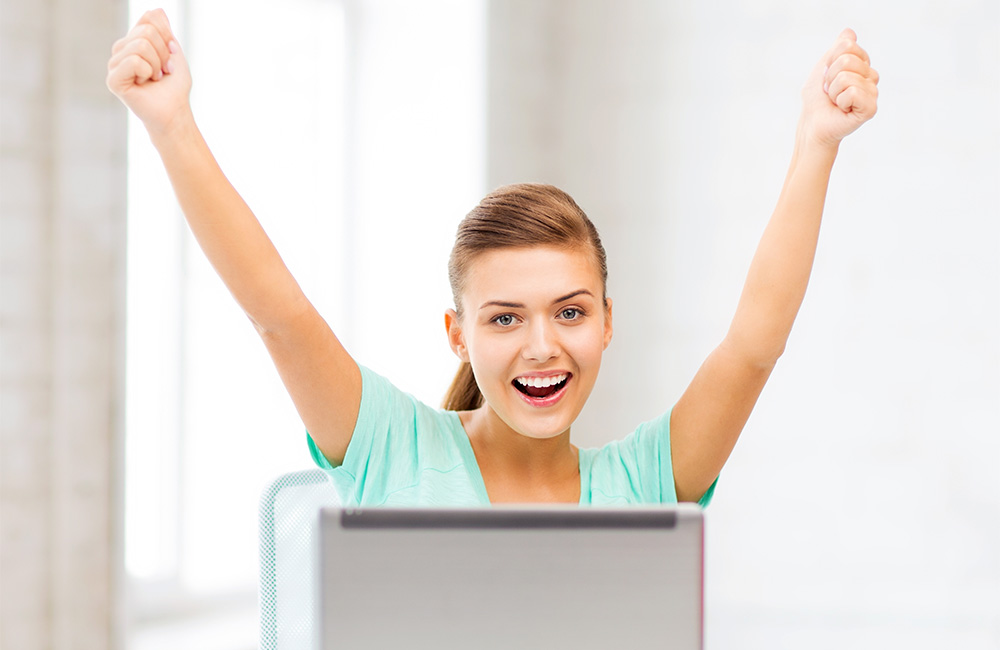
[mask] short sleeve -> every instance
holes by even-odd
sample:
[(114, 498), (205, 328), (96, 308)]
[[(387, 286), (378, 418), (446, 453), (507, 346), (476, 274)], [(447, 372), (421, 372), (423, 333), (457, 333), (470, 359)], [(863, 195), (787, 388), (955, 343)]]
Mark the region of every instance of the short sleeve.
[[(630, 434), (620, 441), (611, 442), (597, 452), (592, 465), (591, 485), (592, 503), (614, 504), (637, 503), (677, 503), (670, 445), (670, 410), (657, 418), (641, 424)], [(715, 482), (698, 501), (703, 508), (711, 501), (715, 487)]]
[(356, 424), (342, 464), (334, 467), (307, 433), (307, 440), (311, 456), (319, 467), (327, 471), (346, 504), (363, 504), (378, 503), (385, 495), (414, 482), (417, 452), (416, 431), (416, 417), (417, 405), (414, 399), (393, 386), (389, 381), (363, 366), (359, 366), (362, 377), (362, 397)]
[(676, 503), (669, 448), (669, 411), (657, 419), (640, 424), (635, 430), (623, 439), (610, 442), (597, 451), (591, 466), (591, 503), (595, 505), (612, 505), (666, 503)]

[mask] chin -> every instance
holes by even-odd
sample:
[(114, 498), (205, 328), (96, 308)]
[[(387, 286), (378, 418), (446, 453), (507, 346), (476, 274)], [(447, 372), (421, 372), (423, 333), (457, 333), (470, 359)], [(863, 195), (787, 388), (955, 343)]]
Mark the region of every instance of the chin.
[(519, 434), (526, 437), (539, 440), (544, 440), (554, 438), (568, 431), (572, 423), (570, 422), (550, 427), (540, 426), (536, 423), (532, 427), (532, 423), (523, 423), (522, 421), (521, 426), (511, 427)]
[(520, 434), (535, 439), (548, 439), (556, 437), (568, 431), (583, 407), (573, 382), (571, 380), (566, 387), (554, 394), (538, 398), (531, 397), (516, 388), (512, 388), (514, 393), (508, 408), (509, 426)]

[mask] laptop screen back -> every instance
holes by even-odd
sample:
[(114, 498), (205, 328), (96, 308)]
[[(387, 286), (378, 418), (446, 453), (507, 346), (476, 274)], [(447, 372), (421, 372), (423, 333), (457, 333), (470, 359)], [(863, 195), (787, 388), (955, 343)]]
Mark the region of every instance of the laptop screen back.
[(701, 509), (691, 504), (613, 509), (552, 505), (471, 509), (323, 509), (320, 523), (318, 623), (321, 650), (379, 648), (544, 649), (668, 648), (694, 650), (702, 648), (703, 558), (703, 523)]

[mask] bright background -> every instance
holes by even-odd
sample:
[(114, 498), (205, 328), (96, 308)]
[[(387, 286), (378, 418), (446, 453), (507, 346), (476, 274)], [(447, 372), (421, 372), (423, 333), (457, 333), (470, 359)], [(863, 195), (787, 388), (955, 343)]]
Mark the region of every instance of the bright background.
[[(428, 402), (438, 403), (453, 369), (440, 318), (449, 301), (444, 266), (456, 223), (483, 193), (504, 182), (552, 181), (570, 192), (597, 223), (608, 247), (617, 332), (593, 398), (573, 430), (577, 445), (600, 445), (669, 407), (725, 331), (757, 239), (777, 197), (791, 150), (801, 82), (843, 26), (854, 26), (882, 75), (879, 115), (844, 144), (833, 178), (813, 281), (787, 349), (725, 471), (707, 518), (707, 648), (995, 648), (1000, 646), (1000, 116), (1000, 7), (991, 0), (892, 2), (583, 2), (567, 0), (195, 2), (180, 0), (168, 8), (194, 67), (196, 115), (224, 169), (255, 210), (300, 282), (357, 358)], [(129, 161), (128, 360), (123, 551), (103, 577), (123, 563), (128, 591), (110, 589), (130, 648), (255, 648), (256, 504), (260, 488), (277, 473), (309, 466), (302, 428), (255, 335), (186, 234), (147, 138), (133, 126)], [(56, 259), (40, 258), (40, 275), (63, 283), (50, 297), (8, 282), (7, 269), (32, 264), (33, 244), (51, 236), (11, 214), (22, 209), (13, 182), (31, 189), (34, 169), (8, 164), (9, 147), (32, 147), (24, 133), (47, 133), (84, 151), (111, 137), (118, 123), (74, 106), (20, 113), (8, 94), (21, 87), (58, 101), (68, 82), (103, 66), (109, 41), (98, 57), (53, 38), (40, 50), (75, 65), (48, 68), (34, 58), (15, 59), (22, 37), (3, 30), (3, 364), (3, 642), (21, 619), (48, 625), (45, 606), (63, 612), (52, 636), (71, 644), (86, 623), (70, 594), (79, 582), (101, 603), (99, 583), (77, 579), (87, 557), (107, 548), (73, 538), (76, 530), (117, 531), (118, 509), (108, 524), (77, 501), (38, 492), (53, 533), (74, 546), (7, 535), (10, 523), (40, 510), (10, 484), (51, 471), (58, 495), (93, 494), (72, 481), (118, 474), (113, 451), (92, 463), (93, 439), (44, 447), (44, 431), (7, 425), (54, 407), (53, 441), (105, 404), (56, 396), (54, 404), (8, 400), (35, 378), (9, 370), (35, 363), (8, 328), (20, 306), (53, 299), (58, 345), (41, 353), (56, 370), (100, 365), (93, 334), (114, 335), (86, 294), (73, 295), (74, 253), (92, 242), (68, 236), (92, 204), (52, 195)], [(36, 161), (76, 185), (100, 186), (105, 169), (56, 156)], [(5, 4), (4, 19), (32, 4), (58, 17), (59, 34), (72, 35), (93, 19), (60, 2)], [(41, 575), (11, 571), (52, 559)], [(16, 607), (37, 602), (35, 619)], [(87, 90), (107, 99), (98, 79)], [(31, 549), (10, 562), (8, 549)]]
[[(451, 298), (445, 268), (457, 220), (485, 193), (485, 4), (460, 0), (428, 4), (315, 0), (178, 2), (166, 8), (193, 70), (192, 103), (200, 126), (224, 171), (253, 209), (302, 287), (354, 356), (431, 403), (439, 403), (456, 365), (443, 335), (443, 313)], [(132, 596), (129, 606), (132, 647), (138, 650), (166, 647), (247, 648), (256, 646), (257, 496), (278, 474), (311, 466), (302, 425), (258, 337), (207, 262), (184, 223), (160, 163), (139, 121), (132, 117), (130, 131), (125, 551)], [(149, 2), (132, 2), (133, 22), (150, 7)]]

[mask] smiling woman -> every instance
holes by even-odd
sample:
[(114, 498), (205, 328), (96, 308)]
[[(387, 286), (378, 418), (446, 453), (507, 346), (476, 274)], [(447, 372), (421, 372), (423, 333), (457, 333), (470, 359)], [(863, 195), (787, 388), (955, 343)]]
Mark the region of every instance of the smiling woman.
[[(458, 220), (488, 189), (528, 179), (567, 188), (599, 226), (612, 264), (615, 340), (603, 355), (600, 377), (570, 436), (580, 455), (574, 467), (559, 450), (559, 471), (579, 471), (595, 448), (661, 417), (690, 383), (706, 353), (723, 340), (755, 242), (773, 203), (794, 133), (798, 94), (807, 65), (844, 23), (856, 25), (886, 74), (884, 116), (840, 152), (811, 293), (791, 341), (725, 473), (709, 515), (706, 617), (709, 646), (771, 648), (779, 637), (789, 646), (880, 644), (918, 648), (997, 648), (1000, 529), (998, 495), (998, 277), (998, 158), (995, 2), (917, 3), (904, 13), (894, 3), (596, 2), (517, 0), (488, 3), (489, 33), (457, 3), (316, 0), (318, 6), (349, 9), (352, 103), (346, 233), (319, 219), (296, 226), (301, 206), (284, 209), (314, 167), (280, 144), (323, 142), (336, 117), (312, 122), (308, 98), (280, 110), (266, 107), (283, 92), (281, 61), (301, 61), (303, 48), (323, 41), (303, 35), (319, 21), (297, 19), (297, 39), (285, 47), (276, 33), (297, 4), (254, 1), (236, 6), (192, 2), (179, 41), (193, 57), (195, 108), (225, 170), (250, 201), (304, 290), (354, 356), (426, 404), (437, 404), (457, 365), (442, 329), (442, 309), (451, 305), (444, 266)], [(209, 538), (188, 546), (208, 570), (238, 563), (247, 535), (219, 528), (217, 511), (252, 505), (256, 487), (236, 480), (251, 456), (275, 458), (290, 448), (285, 470), (301, 460), (301, 423), (292, 412), (278, 427), (247, 418), (264, 402), (256, 391), (230, 397), (229, 387), (252, 381), (243, 366), (259, 344), (238, 307), (216, 318), (230, 297), (212, 288), (209, 265), (192, 250), (183, 256), (200, 299), (183, 303), (192, 328), (184, 339), (156, 335), (165, 320), (143, 320), (144, 338), (169, 359), (171, 341), (184, 342), (185, 411), (215, 414), (174, 447), (207, 480), (192, 479), (183, 501), (201, 513), (184, 524), (184, 539)], [(448, 415), (458, 459), (476, 476), (479, 464), (460, 419)], [(150, 411), (129, 434), (156, 436), (179, 410)], [(947, 89), (963, 119), (951, 120), (940, 102), (927, 102), (927, 88)], [(296, 248), (316, 249), (330, 273), (311, 274)], [(154, 479), (168, 454), (153, 455), (129, 476)], [(153, 281), (145, 285), (161, 312), (172, 315), (170, 294)], [(256, 65), (226, 65), (208, 60), (221, 47)], [(169, 202), (150, 197), (132, 223), (157, 222), (152, 206)], [(244, 25), (241, 12), (264, 12), (270, 21), (257, 29)], [(514, 308), (506, 307), (497, 323), (520, 327)], [(148, 239), (153, 253), (168, 249), (169, 234)], [(534, 371), (517, 368), (502, 379), (532, 381)], [(909, 60), (929, 42), (935, 51), (914, 67)], [(490, 82), (460, 69), (483, 65)], [(228, 459), (225, 483), (218, 480), (219, 457)], [(316, 87), (314, 83), (288, 89), (288, 98)], [(151, 498), (147, 514), (170, 510)], [(681, 442), (685, 427), (671, 427), (671, 441)], [(505, 292), (496, 299), (532, 306)], [(202, 12), (228, 16), (208, 24)], [(683, 475), (682, 453), (671, 459)]]
[[(690, 313), (689, 306), (702, 301), (715, 304), (704, 297), (716, 294), (689, 276), (702, 274), (732, 285), (734, 296), (740, 285), (718, 269), (743, 263), (739, 246), (726, 247), (736, 240), (752, 242), (750, 231), (759, 227), (744, 212), (757, 211), (754, 201), (745, 201), (750, 183), (755, 193), (766, 181), (741, 169), (749, 155), (736, 163), (711, 147), (739, 132), (768, 133), (768, 136), (745, 146), (751, 152), (771, 162), (772, 124), (763, 120), (782, 115), (776, 112), (770, 87), (726, 84), (727, 77), (710, 68), (731, 53), (710, 38), (683, 40), (685, 46), (719, 48), (714, 60), (700, 55), (703, 64), (689, 74), (705, 75), (688, 85), (689, 77), (677, 85), (694, 93), (690, 105), (700, 108), (710, 105), (715, 119), (708, 122), (720, 129), (709, 134), (707, 142), (667, 153), (685, 161), (685, 172), (701, 173), (712, 182), (702, 184), (685, 199), (675, 180), (670, 192), (688, 209), (650, 210), (639, 220), (640, 210), (615, 210), (617, 204), (593, 198), (601, 195), (585, 181), (598, 178), (619, 190), (623, 177), (638, 179), (628, 188), (632, 197), (644, 192), (667, 194), (658, 184), (663, 178), (651, 175), (616, 173), (620, 162), (634, 151), (612, 146), (590, 148), (582, 127), (593, 123), (590, 115), (577, 121), (552, 119), (553, 128), (574, 124), (579, 129), (579, 140), (562, 133), (549, 139), (550, 131), (523, 129), (525, 136), (539, 141), (538, 149), (550, 148), (551, 140), (572, 140), (580, 149), (566, 148), (578, 154), (581, 148), (593, 154), (580, 157), (596, 163), (572, 177), (526, 163), (517, 176), (552, 181), (570, 188), (601, 225), (612, 255), (614, 281), (610, 292), (615, 298), (616, 347), (628, 342), (628, 359), (620, 363), (625, 370), (609, 376), (606, 356), (602, 372), (613, 379), (606, 391), (597, 385), (589, 402), (601, 406), (613, 401), (630, 402), (618, 410), (600, 408), (599, 418), (592, 418), (582, 409), (576, 417), (572, 413), (581, 402), (583, 385), (594, 375), (592, 360), (601, 361), (603, 329), (593, 326), (604, 314), (600, 291), (594, 287), (594, 263), (572, 247), (512, 247), (505, 251), (481, 253), (470, 262), (470, 270), (447, 325), (457, 335), (444, 339), (439, 312), (427, 320), (410, 308), (409, 299), (432, 305), (437, 310), (449, 304), (386, 260), (404, 259), (408, 264), (443, 261), (451, 234), (418, 244), (413, 232), (429, 227), (422, 217), (393, 222), (394, 210), (373, 210), (352, 226), (385, 247), (358, 254), (359, 270), (352, 274), (351, 290), (357, 294), (347, 302), (353, 307), (350, 319), (332, 318), (345, 349), (368, 366), (355, 374), (356, 364), (335, 368), (328, 382), (326, 376), (315, 374), (301, 382), (291, 370), (313, 370), (307, 363), (281, 362), (290, 390), (299, 396), (300, 413), (314, 435), (313, 449), (317, 462), (324, 466), (349, 500), (372, 503), (381, 498), (402, 502), (449, 503), (468, 498), (469, 503), (482, 504), (504, 500), (593, 500), (607, 496), (592, 480), (602, 460), (583, 447), (585, 426), (600, 418), (600, 434), (621, 439), (609, 448), (617, 448), (619, 456), (644, 454), (652, 457), (650, 440), (660, 440), (657, 453), (662, 461), (669, 453), (669, 474), (660, 466), (634, 469), (643, 478), (637, 499), (702, 500), (724, 463), (776, 360), (783, 353), (791, 320), (794, 318), (804, 289), (802, 269), (811, 263), (827, 177), (837, 146), (848, 125), (856, 127), (873, 109), (875, 75), (863, 50), (848, 31), (809, 76), (802, 94), (804, 108), (794, 156), (774, 218), (764, 235), (729, 333), (701, 326), (710, 320)], [(786, 397), (768, 400), (784, 413), (799, 412), (771, 427), (771, 438), (755, 435), (755, 443), (772, 447), (759, 447), (755, 462), (745, 463), (745, 456), (728, 465), (736, 469), (726, 482), (747, 486), (754, 479), (756, 490), (746, 491), (742, 505), (753, 505), (764, 492), (772, 503), (793, 482), (789, 478), (807, 475), (816, 466), (802, 459), (818, 449), (810, 445), (833, 445), (846, 439), (851, 445), (878, 439), (877, 429), (896, 427), (899, 444), (915, 444), (908, 433), (925, 409), (914, 409), (904, 416), (883, 403), (886, 400), (871, 389), (868, 399), (870, 423), (855, 427), (853, 408), (844, 408), (842, 415), (826, 417), (832, 401), (843, 392), (855, 399), (866, 379), (857, 369), (866, 363), (852, 346), (852, 337), (843, 333), (838, 344), (825, 347), (818, 362), (815, 355), (795, 366), (795, 359), (783, 359), (789, 377), (809, 377), (797, 395), (806, 395), (812, 409)], [(773, 65), (804, 69), (798, 48), (803, 45), (786, 40), (772, 41), (772, 35), (781, 29), (719, 30), (739, 37), (732, 49), (749, 52), (732, 78), (752, 79), (754, 84), (776, 77), (767, 67)], [(843, 177), (852, 191), (841, 192), (839, 220), (832, 220), (834, 235), (850, 231), (852, 221), (894, 231), (876, 235), (908, 245), (912, 232), (896, 233), (888, 220), (880, 221), (877, 214), (897, 213), (879, 200), (855, 203), (857, 189), (871, 188), (857, 195), (878, 199), (873, 173), (859, 173), (865, 167), (847, 166)], [(880, 293), (872, 289), (875, 276), (884, 275), (868, 265), (869, 255), (859, 254), (844, 265), (845, 252), (859, 241), (876, 247), (875, 238), (857, 231), (836, 241), (836, 270), (816, 275), (826, 282), (836, 275), (841, 283), (839, 305), (825, 292), (823, 305), (835, 304), (840, 312), (850, 312), (852, 301)], [(425, 354), (440, 357), (451, 372), (455, 361), (443, 350), (446, 339), (469, 361), (458, 384), (467, 400), (448, 405), (458, 412), (426, 410), (422, 404), (436, 402), (442, 385), (436, 371), (413, 356)], [(407, 205), (392, 205), (401, 211), (426, 202), (449, 219), (462, 212), (440, 203), (448, 192), (437, 190), (449, 185), (429, 184), (423, 188), (406, 187)], [(828, 491), (831, 503), (840, 504), (840, 489), (854, 490), (858, 502), (868, 496), (861, 486), (846, 481), (836, 472), (856, 460), (848, 450), (839, 457), (845, 461), (816, 483)], [(313, 410), (325, 401), (322, 395), (314, 401), (295, 386), (331, 386), (330, 392), (343, 387), (358, 398), (357, 403), (335, 404), (335, 414)], [(290, 330), (268, 323), (251, 305), (248, 308), (271, 350), (280, 357), (288, 351), (282, 347), (296, 336), (287, 336)], [(916, 367), (912, 349), (921, 349), (921, 338), (909, 334), (921, 311), (898, 327), (910, 337), (907, 345), (894, 344), (901, 360)], [(685, 355), (704, 354), (701, 339), (692, 343), (691, 331), (698, 330), (698, 337), (712, 337), (712, 345), (724, 339), (696, 374)], [(415, 459), (408, 446), (416, 438), (418, 460), (439, 455), (440, 465), (424, 465), (423, 473), (408, 474), (407, 462)], [(900, 486), (877, 467), (877, 459), (868, 461), (867, 477), (887, 477), (880, 484), (904, 499)], [(621, 91), (614, 100), (627, 101), (634, 90), (627, 75), (635, 68), (622, 66), (608, 75), (621, 74)], [(631, 252), (621, 241), (649, 240), (640, 265), (625, 259)], [(846, 322), (855, 334), (868, 326), (843, 318), (843, 314), (829, 314), (826, 333)], [(704, 143), (712, 159), (698, 163), (712, 171), (692, 171), (686, 164)], [(387, 279), (381, 291), (367, 291), (354, 281), (381, 273)], [(816, 412), (824, 413), (823, 422), (812, 422), (824, 435), (803, 435), (802, 419)], [(728, 518), (742, 533), (729, 539), (746, 539), (745, 532), (760, 528), (758, 523)], [(396, 429), (392, 413), (430, 429)], [(372, 167), (395, 164), (395, 158), (372, 154), (366, 161)], [(646, 272), (660, 264), (673, 263), (668, 280)], [(732, 96), (712, 95), (704, 90), (724, 88), (745, 94), (739, 103)], [(415, 484), (441, 470), (450, 470), (435, 488), (429, 478), (420, 489)], [(780, 58), (769, 47), (751, 47), (754, 39), (780, 43)], [(670, 309), (689, 320), (678, 326), (680, 319), (664, 324), (662, 312)], [(793, 95), (798, 84), (778, 76), (784, 96)], [(775, 553), (770, 536), (761, 535), (757, 551)], [(319, 324), (324, 354), (337, 347)], [(872, 519), (881, 525), (891, 521), (877, 506), (872, 506)], [(659, 490), (646, 490), (645, 479), (661, 473)], [(667, 111), (662, 114), (688, 130), (693, 120), (683, 120)], [(712, 37), (715, 23), (706, 19), (699, 36)], [(681, 375), (689, 389), (676, 401), (685, 386), (673, 383), (670, 373)], [(650, 138), (652, 149), (666, 143), (676, 144), (672, 138)], [(329, 425), (347, 412), (353, 419), (346, 426)], [(422, 89), (408, 86), (398, 93), (409, 99)], [(723, 207), (737, 216), (721, 221), (716, 214)], [(932, 371), (914, 373), (913, 383), (927, 380)], [(415, 401), (391, 385), (421, 393)], [(296, 269), (304, 289), (318, 303), (315, 293)], [(885, 328), (880, 339), (898, 341), (891, 329)], [(576, 329), (594, 337), (578, 345)], [(882, 279), (881, 294), (893, 294), (894, 288)], [(955, 477), (987, 476), (979, 472), (954, 472)], [(850, 348), (851, 364), (835, 357)], [(670, 56), (681, 62), (686, 53), (670, 50)], [(646, 303), (635, 299), (641, 293), (656, 296)], [(782, 448), (783, 457), (758, 451)], [(794, 497), (804, 506), (811, 498), (801, 493)], [(936, 440), (927, 426), (923, 441)], [(800, 550), (802, 563), (816, 561)], [(639, 402), (659, 415), (633, 407)], [(421, 329), (425, 320), (433, 331), (427, 335)], [(496, 186), (511, 179), (493, 176)], [(359, 450), (368, 449), (370, 458), (361, 459)], [(432, 144), (422, 147), (421, 153), (430, 155)], [(815, 334), (816, 318), (806, 322)], [(816, 390), (810, 381), (828, 382)], [(462, 199), (463, 211), (475, 201)], [(588, 294), (569, 295), (587, 286)], [(392, 378), (391, 384), (369, 368)], [(578, 447), (568, 440), (570, 427)], [(940, 278), (929, 278), (922, 291)], [(581, 47), (581, 57), (595, 54)], [(631, 323), (629, 313), (643, 313)], [(939, 411), (937, 424), (948, 422)], [(578, 277), (572, 272), (577, 265), (583, 267)], [(647, 424), (636, 427), (635, 422), (648, 418)], [(761, 68), (749, 75), (751, 63)], [(560, 385), (544, 385), (564, 377)], [(717, 553), (717, 557), (735, 557), (730, 553)], [(282, 251), (288, 250), (285, 242), (277, 242)], [(750, 126), (733, 126), (739, 119)], [(387, 95), (385, 105), (393, 103), (393, 96)], [(659, 225), (671, 218), (669, 229)], [(709, 206), (698, 203), (707, 195)], [(440, 348), (430, 354), (431, 342)], [(791, 348), (802, 351), (802, 341)], [(746, 7), (733, 8), (738, 16)], [(695, 117), (695, 110), (680, 117)], [(670, 354), (663, 354), (670, 339)], [(873, 353), (886, 347), (873, 345)], [(794, 119), (786, 120), (790, 132)], [(716, 191), (725, 183), (727, 192)], [(606, 322), (610, 325), (610, 304)]]
[[(557, 501), (646, 503), (706, 502), (785, 344), (808, 283), (831, 169), (841, 140), (875, 114), (878, 76), (852, 30), (846, 28), (814, 66), (804, 86), (795, 151), (783, 191), (754, 258), (729, 332), (703, 365), (674, 407), (624, 438), (585, 455), (569, 442), (570, 430), (595, 385), (603, 352), (612, 337), (611, 302), (606, 296), (607, 272), (603, 247), (593, 225), (568, 195), (548, 185), (516, 185), (488, 194), (461, 224), (449, 267), (455, 308), (445, 315), (449, 343), (466, 368), (456, 379), (467, 382), (470, 368), (483, 403), (469, 411), (433, 411), (358, 364), (303, 292), (254, 214), (223, 173), (196, 124), (190, 102), (191, 77), (188, 62), (163, 11), (145, 13), (133, 30), (112, 47), (107, 86), (141, 119), (166, 168), (190, 228), (206, 256), (261, 337), (307, 430), (314, 459), (328, 471), (348, 505), (433, 504), (432, 494), (450, 494), (454, 502)], [(519, 385), (544, 390), (551, 377), (563, 377), (559, 391), (529, 395)], [(469, 479), (442, 492), (435, 487), (442, 474)], [(476, 452), (474, 462), (450, 463), (465, 446)], [(470, 383), (456, 394), (475, 394)]]
[[(501, 248), (480, 253), (470, 265), (456, 309), (446, 315), (450, 345), (457, 356), (474, 370), (474, 380), (489, 407), (463, 411), (460, 416), (473, 447), (492, 502), (564, 500), (590, 502), (590, 494), (581, 494), (584, 470), (578, 449), (570, 443), (570, 428), (584, 406), (596, 382), (603, 352), (612, 339), (611, 301), (604, 298), (604, 279), (596, 259), (604, 257), (599, 240), (582, 242), (541, 243), (527, 248)], [(535, 448), (540, 441), (546, 441), (548, 452), (542, 456)], [(600, 485), (601, 477), (595, 477), (594, 487), (607, 494), (611, 490)], [(498, 190), (515, 196), (527, 187)], [(533, 191), (559, 192), (551, 187), (529, 188)], [(456, 382), (465, 380), (460, 369)]]
[[(555, 248), (549, 244), (528, 248), (500, 249), (481, 254), (474, 263), (458, 304), (471, 305), (471, 309), (450, 310), (446, 316), (450, 344), (458, 357), (473, 368), (477, 385), (497, 415), (521, 434), (531, 437), (549, 437), (567, 433), (588, 398), (597, 378), (602, 354), (612, 336), (611, 303), (602, 304), (603, 282), (594, 264), (592, 252), (582, 247)], [(562, 377), (561, 391), (545, 400), (530, 399), (529, 403), (539, 407), (555, 405), (553, 398), (567, 401), (559, 410), (561, 424), (557, 425), (539, 419), (541, 412), (531, 412), (528, 420), (516, 425), (509, 420), (508, 409), (497, 409), (506, 396), (528, 397), (518, 386), (529, 386), (550, 394), (551, 377)]]

